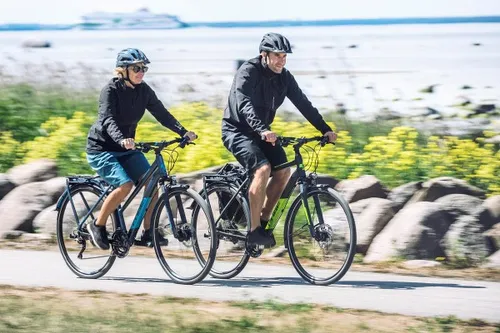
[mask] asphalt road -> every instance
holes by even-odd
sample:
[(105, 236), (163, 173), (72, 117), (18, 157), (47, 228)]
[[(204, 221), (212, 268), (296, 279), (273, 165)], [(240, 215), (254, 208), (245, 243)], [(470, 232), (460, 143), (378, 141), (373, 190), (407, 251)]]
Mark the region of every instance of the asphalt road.
[(360, 272), (350, 272), (338, 283), (328, 286), (313, 286), (303, 281), (291, 265), (267, 265), (251, 262), (240, 275), (230, 280), (219, 280), (208, 277), (202, 282), (196, 285), (181, 285), (173, 283), (164, 272), (155, 258), (149, 258), (129, 256), (123, 259), (117, 259), (112, 269), (102, 278), (95, 280), (78, 278), (68, 269), (59, 252), (6, 250), (0, 250), (0, 284), (34, 287), (52, 287), (76, 290), (97, 290), (127, 293), (145, 293), (178, 297), (191, 297), (214, 301), (251, 299), (256, 301), (273, 300), (290, 303), (298, 302), (324, 304), (345, 308), (363, 309), (417, 316), (445, 316), (452, 315), (464, 319), (476, 318), (494, 322), (500, 322), (500, 282), (472, 281), (453, 279), (420, 277)]

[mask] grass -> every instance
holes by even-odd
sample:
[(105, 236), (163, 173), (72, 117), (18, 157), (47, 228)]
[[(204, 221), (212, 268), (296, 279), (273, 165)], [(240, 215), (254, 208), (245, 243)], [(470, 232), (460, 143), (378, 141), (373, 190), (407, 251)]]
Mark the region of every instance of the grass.
[(211, 302), (199, 300), (157, 296), (110, 293), (95, 291), (90, 295), (85, 291), (72, 291), (50, 288), (22, 288), (4, 285), (0, 287), (0, 332), (54, 332), (140, 332), (153, 333), (186, 332), (190, 333), (229, 332), (235, 333), (246, 332), (279, 333), (308, 332), (312, 333), (321, 332), (389, 332), (393, 333), (412, 332), (500, 332), (500, 323), (495, 324), (476, 319), (465, 321), (452, 316), (427, 318), (387, 314), (371, 311), (344, 309), (334, 307), (311, 304), (283, 304), (276, 301), (258, 302)]

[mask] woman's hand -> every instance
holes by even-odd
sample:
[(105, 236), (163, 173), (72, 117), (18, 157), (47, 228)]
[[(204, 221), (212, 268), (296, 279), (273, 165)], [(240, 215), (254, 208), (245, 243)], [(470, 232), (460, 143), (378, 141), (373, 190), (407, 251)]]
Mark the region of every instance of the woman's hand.
[(197, 135), (193, 132), (191, 131), (189, 131), (185, 133), (184, 137), (188, 137), (189, 139), (189, 141), (195, 141), (193, 140), (197, 139)]

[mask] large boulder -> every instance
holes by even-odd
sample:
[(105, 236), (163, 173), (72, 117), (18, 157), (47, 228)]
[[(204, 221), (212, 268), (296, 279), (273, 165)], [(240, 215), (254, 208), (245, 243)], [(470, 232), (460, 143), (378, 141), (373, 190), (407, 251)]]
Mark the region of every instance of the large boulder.
[(447, 212), (443, 211), (441, 205), (431, 202), (420, 202), (409, 205), (407, 205), (393, 217), (382, 231), (376, 236), (368, 250), (367, 254), (363, 261), (368, 263), (372, 262), (385, 261), (396, 258), (417, 259), (434, 259), (444, 254), (440, 242), (452, 223), (452, 218)]
[(480, 198), (485, 198), (485, 192), (478, 188), (469, 184), (463, 180), (450, 177), (441, 177), (432, 179), (422, 184), (422, 189), (417, 192), (410, 200), (411, 203), (422, 201), (434, 201), (441, 197), (451, 194), (465, 194)]
[(487, 258), (486, 263), (481, 267), (488, 268), (500, 268), (500, 250), (498, 251), (497, 251), (493, 254)]
[(15, 188), (15, 185), (11, 182), (6, 174), (0, 174), (0, 200), (8, 193), (13, 189)]
[(29, 232), (33, 232), (33, 220), (37, 214), (46, 208), (56, 203), (57, 199), (65, 191), (66, 182), (64, 177), (58, 177), (47, 181), (31, 183), (19, 186), (10, 192), (0, 203), (0, 231), (19, 230)]
[(393, 207), (397, 213), (414, 195), (418, 190), (422, 189), (422, 182), (418, 181), (419, 182), (411, 182), (397, 187), (391, 190), (387, 198), (388, 199), (395, 203)]
[(55, 161), (47, 159), (41, 159), (36, 161), (11, 168), (7, 173), (10, 181), (17, 186), (23, 185), (28, 183), (44, 181), (53, 178), (57, 176), (57, 166)]
[(500, 250), (500, 223), (497, 223), (490, 229), (485, 232), (484, 231), (484, 236), (485, 236), (489, 239), (491, 246), (497, 250)]
[(482, 227), (482, 231), (490, 229), (495, 222), (489, 211), (483, 206), (483, 200), (476, 197), (464, 194), (450, 194), (436, 200), (435, 202), (441, 204), (444, 209), (456, 220), (465, 215), (477, 217), (479, 223)]
[(490, 248), (488, 239), (483, 233), (483, 226), (479, 224), (479, 221), (477, 217), (464, 215), (458, 219), (455, 223), (453, 223), (443, 239), (442, 244), (444, 248), (446, 256), (449, 261), (465, 267), (478, 265), (482, 262), (494, 251)]
[(377, 178), (371, 175), (365, 175), (356, 179), (350, 180), (343, 180), (336, 185), (335, 189), (339, 191), (348, 202), (352, 202), (373, 197), (386, 198), (387, 196), (387, 190), (385, 189)]
[(484, 201), (482, 205), (484, 207), (488, 210), (491, 216), (494, 221), (494, 223), (500, 223), (500, 195), (496, 195), (489, 198)]
[(357, 232), (357, 252), (365, 254), (376, 235), (380, 233), (381, 231), (393, 217), (395, 213), (393, 209), (393, 204), (390, 200), (379, 198), (369, 198), (362, 201), (368, 201), (368, 204), (361, 214), (355, 217)]

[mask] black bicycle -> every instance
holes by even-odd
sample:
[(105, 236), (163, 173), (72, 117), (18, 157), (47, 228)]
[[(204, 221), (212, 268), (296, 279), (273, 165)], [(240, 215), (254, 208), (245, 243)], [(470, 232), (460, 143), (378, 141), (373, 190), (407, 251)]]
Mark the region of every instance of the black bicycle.
[[(209, 272), (214, 262), (216, 253), (217, 237), (213, 237), (215, 226), (212, 214), (205, 200), (187, 185), (177, 183), (175, 176), (169, 174), (178, 157), (177, 148), (182, 148), (188, 143), (186, 138), (177, 138), (170, 141), (136, 143), (136, 149), (144, 152), (155, 151), (155, 160), (149, 170), (140, 180), (126, 202), (111, 215), (106, 224), (111, 247), (108, 253), (93, 246), (91, 238), (86, 228), (87, 223), (93, 221), (98, 213), (106, 196), (110, 194), (114, 188), (97, 176), (73, 176), (67, 178), (67, 187), (55, 206), (58, 211), (57, 222), (57, 239), (60, 251), (68, 267), (78, 276), (84, 278), (99, 278), (108, 272), (117, 258), (123, 258), (127, 256), (141, 225), (146, 212), (157, 192), (159, 193), (152, 215), (153, 245), (157, 257), (163, 269), (173, 281), (183, 284), (193, 284), (202, 280)], [(134, 218), (128, 230), (123, 214), (146, 184), (148, 184)], [(178, 143), (172, 150), (165, 150), (169, 157), (166, 165), (161, 153), (166, 147)]]
[[(307, 138), (279, 137), (278, 143), (285, 147), (292, 144), (295, 154), (294, 160), (281, 165), (277, 169), (297, 166), (278, 202), (266, 227), (269, 233), (274, 231), (297, 185), (299, 185), (299, 190), (288, 211), (284, 224), (284, 233), (282, 238), (275, 234), (278, 243), (284, 244), (293, 265), (302, 278), (311, 284), (328, 285), (341, 279), (349, 269), (355, 255), (356, 239), (356, 230), (354, 218), (348, 204), (337, 191), (325, 184), (318, 184), (316, 171), (319, 163), (319, 151), (328, 142), (324, 136)], [(248, 262), (250, 257), (260, 257), (264, 248), (246, 243), (246, 237), (250, 227), (250, 213), (247, 195), (250, 179), (245, 169), (239, 165), (227, 164), (217, 173), (205, 174), (202, 195), (207, 201), (214, 215), (218, 238), (217, 260), (211, 270), (210, 275), (218, 278), (229, 279), (240, 273)], [(308, 164), (304, 165), (301, 149), (308, 153)], [(306, 145), (312, 142), (318, 143), (313, 147)], [(307, 175), (305, 171), (309, 169), (313, 170)]]

